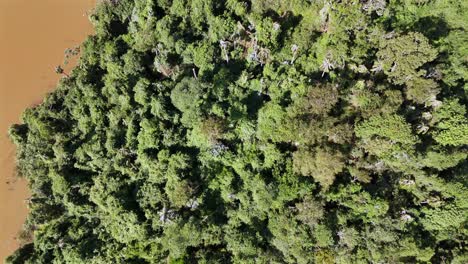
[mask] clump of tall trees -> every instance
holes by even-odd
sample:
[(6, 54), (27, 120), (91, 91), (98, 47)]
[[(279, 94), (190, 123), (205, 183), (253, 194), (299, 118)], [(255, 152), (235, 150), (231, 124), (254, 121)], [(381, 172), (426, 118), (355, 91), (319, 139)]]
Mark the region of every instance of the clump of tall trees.
[(467, 114), (468, 42), (466, 1), (404, 0), (287, 1), (273, 0), (120, 0), (100, 2), (91, 17), (96, 32), (82, 44), (79, 64), (41, 104), (24, 112), (21, 124), (13, 125), (9, 132), (17, 147), (18, 172), (29, 180), (32, 193), (25, 231), (34, 237), (8, 258), (7, 263), (344, 263), (468, 263), (468, 123)]

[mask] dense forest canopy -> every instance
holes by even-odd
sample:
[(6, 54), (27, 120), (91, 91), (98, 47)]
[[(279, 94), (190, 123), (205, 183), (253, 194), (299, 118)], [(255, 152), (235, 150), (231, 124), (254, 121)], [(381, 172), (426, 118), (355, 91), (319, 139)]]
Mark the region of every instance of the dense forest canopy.
[(10, 134), (18, 149), (18, 172), (29, 180), (32, 193), (29, 216), (23, 233), (24, 245), (8, 258), (9, 263), (383, 263), (468, 263), (468, 121), (467, 117), (468, 69), (468, 2), (461, 0), (345, 0), (341, 1), (275, 0), (116, 0), (100, 2), (91, 17), (96, 32), (82, 44), (79, 64), (41, 104), (25, 111), (20, 124), (11, 127)]

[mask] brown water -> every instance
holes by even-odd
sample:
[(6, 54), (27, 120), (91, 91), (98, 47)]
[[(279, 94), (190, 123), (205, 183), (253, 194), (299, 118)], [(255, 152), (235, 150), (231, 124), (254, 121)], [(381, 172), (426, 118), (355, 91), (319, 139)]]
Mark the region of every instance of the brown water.
[[(54, 88), (60, 76), (55, 73), (54, 68), (63, 62), (65, 49), (74, 47), (84, 40), (92, 31), (91, 26), (88, 21), (86, 12), (94, 6), (95, 0), (0, 0), (0, 263), (18, 247), (19, 243), (15, 238), (20, 230), (27, 214), (27, 209), (25, 201), (29, 195), (26, 181), (15, 178), (14, 163), (14, 147), (7, 137), (7, 129), (11, 124), (19, 122), (19, 118), (24, 109), (41, 101), (45, 94)], [(69, 64), (65, 69), (69, 69), (73, 65)]]

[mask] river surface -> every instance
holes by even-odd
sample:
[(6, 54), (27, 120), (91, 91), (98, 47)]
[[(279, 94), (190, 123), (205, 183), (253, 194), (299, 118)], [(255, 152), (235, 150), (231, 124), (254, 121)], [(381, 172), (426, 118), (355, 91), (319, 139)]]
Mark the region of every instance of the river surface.
[[(56, 66), (63, 63), (65, 49), (75, 47), (84, 40), (86, 36), (92, 33), (92, 28), (87, 17), (87, 12), (93, 8), (95, 0), (0, 0), (0, 263), (18, 247), (20, 243), (15, 239), (23, 224), (27, 214), (27, 206), (25, 201), (29, 196), (27, 181), (17, 178), (15, 174), (14, 147), (7, 137), (7, 131), (9, 126), (20, 121), (20, 116), (24, 109), (41, 102), (44, 95), (53, 90), (60, 77), (54, 70)], [(68, 72), (73, 63), (65, 67)]]

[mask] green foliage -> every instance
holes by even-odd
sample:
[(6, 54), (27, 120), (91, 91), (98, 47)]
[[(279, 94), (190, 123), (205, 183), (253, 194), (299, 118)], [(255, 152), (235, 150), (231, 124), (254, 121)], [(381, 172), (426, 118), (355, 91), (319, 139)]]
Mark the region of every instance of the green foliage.
[(428, 151), (426, 155), (422, 160), (422, 162), (425, 166), (435, 168), (439, 170), (443, 170), (445, 169), (454, 167), (462, 161), (466, 160), (466, 159), (468, 155), (467, 151), (453, 152), (452, 153), (448, 152)]
[(402, 84), (415, 78), (423, 74), (423, 72), (418, 69), (426, 63), (433, 61), (437, 55), (437, 50), (431, 47), (427, 38), (420, 33), (414, 32), (408, 33), (410, 34), (399, 36), (382, 36), (377, 54), (378, 60), (374, 67), (383, 71), (388, 76), (390, 80), (396, 84)]
[(317, 149), (315, 153), (310, 152), (308, 151), (300, 150), (294, 153), (293, 159), (294, 169), (296, 172), (304, 176), (311, 176), (323, 186), (321, 187), (328, 188), (332, 184), (334, 180), (337, 173), (341, 172), (344, 166), (343, 157), (340, 153), (330, 153), (330, 151), (325, 149)]
[(355, 129), (356, 136), (363, 138), (363, 140), (368, 140), (373, 139), (374, 136), (380, 138), (392, 141), (393, 142), (408, 145), (414, 144), (416, 142), (416, 138), (412, 134), (411, 127), (406, 122), (402, 116), (396, 115), (386, 115), (382, 116), (374, 116), (370, 118), (362, 123), (357, 125)]
[(435, 110), (433, 120), (436, 124), (435, 125), (436, 129), (433, 136), (438, 143), (442, 145), (446, 145), (459, 146), (468, 145), (468, 121), (466, 117), (466, 107), (462, 105), (456, 100), (448, 100), (443, 102), (441, 107)]
[(439, 92), (439, 89), (436, 82), (431, 79), (416, 78), (407, 82), (407, 90), (406, 95), (408, 99), (416, 103), (429, 105), (434, 99)]
[(24, 232), (32, 239), (7, 259), (7, 263), (362, 263), (466, 263), (467, 221), (468, 217), (467, 166), (468, 125), (467, 116), (466, 17), (467, 7), (464, 1), (350, 0), (343, 1), (209, 0), (121, 0), (100, 2), (91, 16), (96, 32), (82, 44), (79, 64), (41, 104), (25, 111), (20, 124), (11, 126), (9, 133), (17, 148), (18, 172), (29, 180), (31, 189), (30, 212)]
[(361, 190), (361, 186), (355, 184), (351, 184), (345, 188), (340, 188), (338, 192), (334, 193), (330, 193), (329, 198), (332, 201), (338, 202), (339, 205), (348, 208), (350, 211), (346, 217), (350, 217), (360, 219), (365, 222), (378, 222), (379, 218), (385, 215), (388, 210), (389, 206), (387, 202), (372, 196), (367, 192)]

